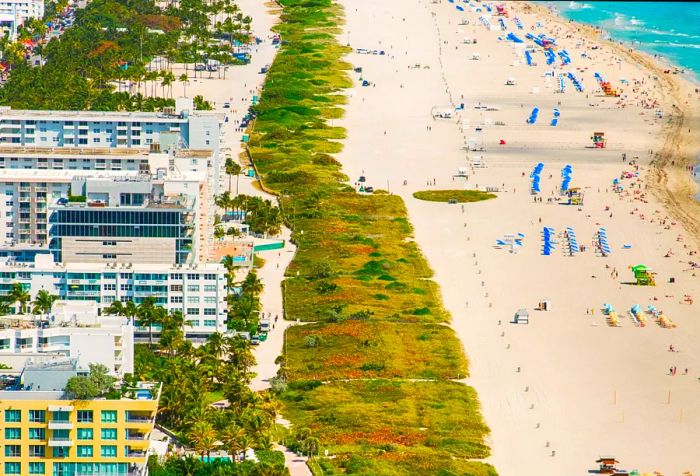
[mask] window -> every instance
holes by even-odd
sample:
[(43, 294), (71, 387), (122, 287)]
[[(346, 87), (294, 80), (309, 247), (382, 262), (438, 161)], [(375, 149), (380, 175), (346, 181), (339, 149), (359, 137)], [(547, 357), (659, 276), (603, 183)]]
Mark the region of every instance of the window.
[(30, 462), (29, 465), (29, 474), (37, 475), (41, 475), (45, 474), (45, 463), (43, 462)]
[(130, 284), (120, 284), (120, 290), (123, 291), (132, 291), (132, 285)]
[(188, 285), (187, 287), (187, 291), (190, 292), (199, 292), (200, 288), (199, 285)]
[(216, 274), (205, 274), (204, 277), (205, 280), (216, 280)]
[(21, 429), (19, 428), (5, 428), (5, 439), (8, 440), (16, 440), (21, 439)]
[(53, 447), (52, 450), (52, 456), (55, 458), (65, 458), (69, 457), (69, 448), (67, 447)]
[(181, 285), (176, 285), (172, 284), (174, 285), (170, 285), (170, 291), (173, 292), (182, 292), (183, 288), (183, 286)]
[(77, 456), (80, 457), (93, 457), (93, 446), (89, 445), (78, 445), (77, 448)]
[(34, 440), (44, 440), (45, 438), (45, 429), (43, 428), (29, 428), (29, 439)]
[(217, 286), (215, 285), (204, 285), (204, 292), (216, 292), (217, 290)]
[(8, 457), (20, 457), (21, 455), (21, 446), (19, 445), (5, 445), (5, 456)]
[(200, 276), (199, 274), (187, 274), (187, 279), (192, 280), (199, 280)]
[(104, 423), (116, 423), (117, 421), (117, 411), (104, 410), (102, 411), (101, 412), (101, 422)]
[(207, 316), (214, 316), (217, 314), (215, 308), (205, 308), (204, 311), (204, 315)]
[(78, 428), (77, 431), (77, 439), (80, 440), (92, 440), (93, 438), (93, 429), (87, 428)]
[(5, 422), (8, 423), (16, 423), (21, 422), (21, 411), (19, 410), (5, 410)]
[(190, 304), (199, 304), (200, 300), (198, 296), (188, 296), (187, 301)]
[(187, 308), (187, 314), (190, 315), (198, 315), (200, 314), (200, 310), (197, 308)]
[(44, 457), (45, 455), (45, 446), (41, 445), (30, 445), (29, 448), (29, 456), (32, 457)]
[(45, 421), (45, 411), (43, 410), (30, 410), (29, 413), (29, 421), (35, 423), (44, 423)]
[[(208, 296), (204, 298), (204, 303), (207, 304), (216, 304), (217, 302), (217, 298), (214, 296)], [(205, 309), (205, 313), (206, 315), (206, 311)]]
[(173, 303), (180, 303), (180, 305), (183, 301), (183, 300), (182, 296), (171, 296), (170, 298), (170, 302)]
[(101, 447), (101, 456), (104, 457), (111, 457), (113, 458), (117, 456), (117, 447), (113, 445), (104, 445), (102, 446)]
[(112, 428), (113, 429), (102, 429), (101, 432), (101, 439), (106, 440), (116, 440), (117, 438), (117, 430)]
[(215, 327), (216, 325), (216, 320), (204, 320), (204, 326), (207, 327)]
[(92, 423), (93, 421), (93, 411), (91, 410), (79, 410), (77, 413), (77, 422), (80, 423)]
[(4, 465), (4, 473), (7, 475), (13, 475), (17, 474), (17, 475), (21, 474), (20, 472), (21, 466), (19, 462), (6, 462)]
[(175, 274), (171, 274), (170, 277), (171, 280), (182, 280), (183, 276), (181, 273), (173, 273)]

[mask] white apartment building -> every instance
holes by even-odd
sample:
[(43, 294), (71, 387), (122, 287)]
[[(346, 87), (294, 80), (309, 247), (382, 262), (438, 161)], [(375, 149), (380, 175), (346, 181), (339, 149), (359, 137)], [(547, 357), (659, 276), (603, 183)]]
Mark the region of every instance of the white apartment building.
[(44, 14), (44, 0), (0, 0), (0, 33), (5, 32), (9, 33), (11, 39), (15, 38), (19, 26), (23, 25), (26, 20), (34, 18), (42, 18)]
[[(14, 283), (19, 283), (30, 293), (32, 300), (43, 289), (68, 301), (94, 301), (101, 312), (115, 301), (132, 301), (138, 305), (147, 297), (153, 297), (158, 305), (170, 310), (180, 310), (186, 319), (185, 333), (189, 338), (204, 337), (213, 333), (226, 331), (226, 271), (222, 264), (216, 263), (184, 264), (122, 263), (73, 263), (69, 264), (55, 263), (48, 255), (37, 255), (35, 263), (6, 263), (0, 266), (0, 295), (6, 295)], [(147, 336), (147, 329), (136, 328), (136, 336)]]
[(122, 377), (126, 373), (134, 373), (134, 325), (124, 317), (98, 316), (98, 307), (94, 301), (55, 301), (51, 314), (43, 316), (23, 315), (0, 316), (0, 361), (14, 369), (22, 369), (30, 358), (35, 363), (55, 361), (69, 357), (77, 360), (79, 369), (87, 370), (90, 363), (98, 363), (106, 366), (115, 377)]

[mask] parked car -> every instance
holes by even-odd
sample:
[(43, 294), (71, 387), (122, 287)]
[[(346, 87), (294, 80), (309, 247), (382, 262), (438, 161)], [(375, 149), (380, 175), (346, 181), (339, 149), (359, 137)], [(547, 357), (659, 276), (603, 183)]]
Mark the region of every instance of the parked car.
[(225, 102), (223, 106), (224, 109), (229, 109), (231, 106), (232, 105), (228, 102)]
[(202, 64), (195, 64), (194, 70), (197, 71), (204, 71), (206, 70), (206, 66)]

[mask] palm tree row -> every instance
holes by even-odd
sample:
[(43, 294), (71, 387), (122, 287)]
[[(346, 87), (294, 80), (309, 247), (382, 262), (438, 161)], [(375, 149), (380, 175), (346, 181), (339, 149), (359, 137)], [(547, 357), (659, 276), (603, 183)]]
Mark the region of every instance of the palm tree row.
[(235, 210), (239, 214), (245, 214), (243, 222), (249, 225), (250, 231), (254, 233), (266, 236), (271, 235), (276, 235), (280, 233), (283, 221), (283, 217), (279, 207), (273, 204), (270, 200), (259, 197), (244, 195), (237, 195), (233, 198), (228, 190), (215, 197), (215, 205), (222, 209), (227, 214), (229, 210)]
[[(157, 380), (163, 382), (158, 418), (160, 423), (174, 431), (197, 453), (204, 456), (217, 447), (222, 446), (235, 456), (245, 453), (248, 448), (269, 449), (271, 445), (271, 433), (278, 410), (278, 404), (269, 393), (258, 394), (249, 389), (249, 384), (253, 375), (250, 371), (255, 362), (248, 342), (240, 337), (225, 336), (219, 333), (211, 335), (206, 343), (197, 348), (183, 337), (182, 331), (173, 329), (175, 334), (167, 343), (162, 340), (154, 351), (139, 345), (136, 350), (136, 365), (135, 374), (138, 378)], [(224, 405), (212, 407), (213, 399), (225, 399)]]
[(29, 308), (27, 305), (32, 304), (31, 310), (33, 314), (40, 315), (48, 315), (51, 311), (53, 304), (59, 297), (51, 294), (46, 290), (40, 290), (33, 301), (27, 287), (20, 283), (13, 283), (8, 293), (4, 296), (0, 296), (0, 314), (4, 315), (12, 313), (12, 306), (17, 305), (16, 311), (21, 314), (25, 314)]

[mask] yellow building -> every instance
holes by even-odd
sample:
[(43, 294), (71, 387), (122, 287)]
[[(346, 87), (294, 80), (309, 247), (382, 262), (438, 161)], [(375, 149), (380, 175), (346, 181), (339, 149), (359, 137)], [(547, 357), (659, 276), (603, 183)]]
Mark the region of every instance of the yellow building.
[(149, 437), (154, 425), (160, 393), (160, 384), (142, 383), (126, 394), (132, 398), (81, 400), (65, 400), (63, 391), (32, 391), (22, 390), (0, 391), (0, 475), (46, 475), (51, 476), (144, 475), (149, 444)]

